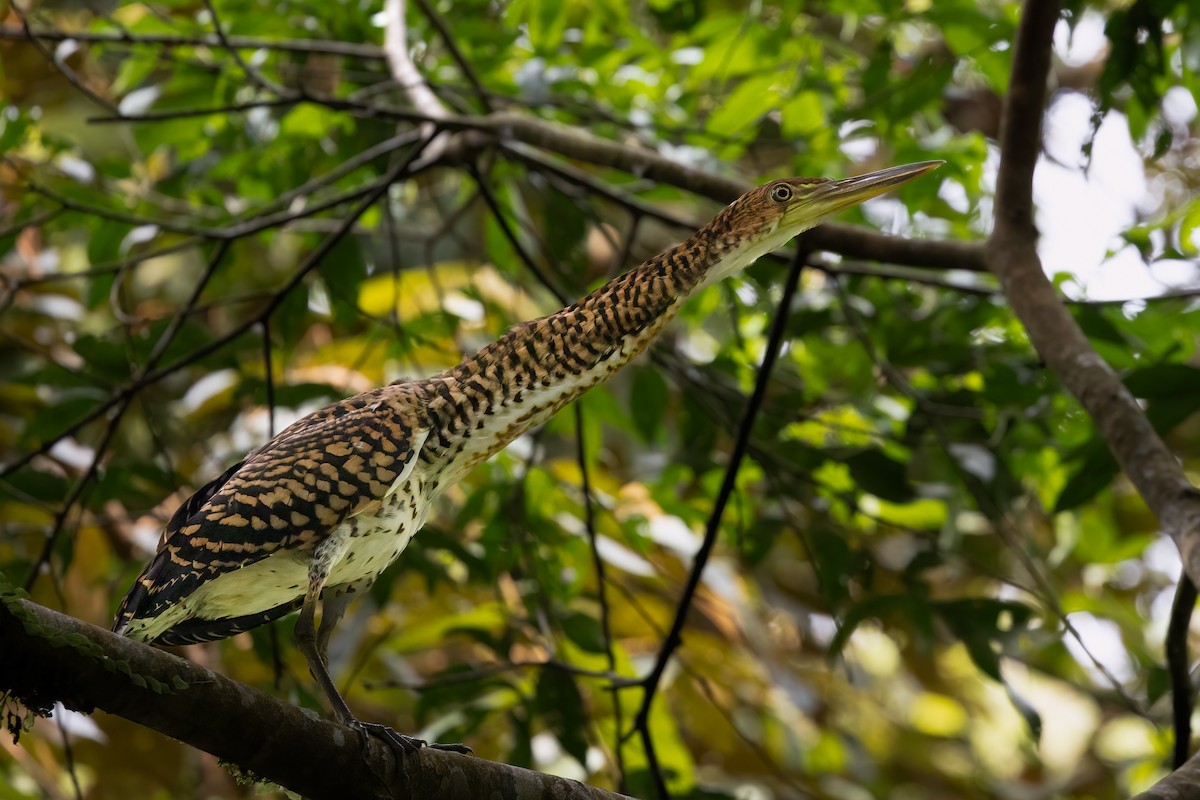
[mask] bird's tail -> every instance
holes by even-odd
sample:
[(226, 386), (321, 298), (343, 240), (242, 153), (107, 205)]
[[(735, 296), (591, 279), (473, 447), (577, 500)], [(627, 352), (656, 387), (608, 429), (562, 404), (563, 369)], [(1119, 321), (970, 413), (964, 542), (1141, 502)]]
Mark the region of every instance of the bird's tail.
[(122, 601), (116, 613), (112, 630), (116, 633), (140, 640), (146, 640), (135, 632), (128, 631), (130, 625), (148, 605), (150, 587), (154, 585), (157, 576), (168, 558), (167, 554), (160, 552), (144, 569)]

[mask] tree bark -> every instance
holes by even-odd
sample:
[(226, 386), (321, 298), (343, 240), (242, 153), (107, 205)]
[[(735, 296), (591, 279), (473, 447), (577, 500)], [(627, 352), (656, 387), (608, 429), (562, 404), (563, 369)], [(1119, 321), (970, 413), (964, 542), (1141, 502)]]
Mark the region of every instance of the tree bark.
[(1200, 752), (1183, 765), (1148, 789), (1133, 797), (1132, 800), (1189, 800), (1200, 796)]
[(997, 185), (995, 228), (985, 255), (988, 266), (1000, 281), (1003, 292), (1040, 355), (1090, 415), (1115, 458), (1165, 530), (1179, 547), (1188, 577), (1200, 586), (1200, 495), (1114, 370), (1098, 355), (1053, 288), (1044, 271), (1036, 250), (1037, 233), (1033, 218), (1032, 177), (1041, 145), (1041, 126), (1051, 54), (1052, 35), (1062, 3), (1051, 0), (1030, 0), (1025, 7), (1014, 50), (1013, 69), (1001, 132), (1001, 155)]
[(322, 717), (172, 655), (27, 601), (7, 596), (0, 605), (0, 692), (9, 691), (29, 708), (46, 710), (59, 700), (69, 709), (89, 713), (98, 708), (172, 737), (310, 799), (335, 798), (450, 800), (548, 798), (559, 800), (617, 800), (623, 796), (577, 782), (487, 760), (427, 749), (400, 758), (380, 740), (363, 737)]

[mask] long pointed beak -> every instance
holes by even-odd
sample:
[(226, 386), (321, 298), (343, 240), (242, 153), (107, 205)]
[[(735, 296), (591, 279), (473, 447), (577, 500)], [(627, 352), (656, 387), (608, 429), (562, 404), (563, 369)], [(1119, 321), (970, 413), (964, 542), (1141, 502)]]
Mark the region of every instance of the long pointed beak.
[(892, 167), (829, 183), (812, 200), (829, 209), (826, 213), (833, 213), (879, 195), (894, 187), (912, 180), (941, 166), (945, 161), (935, 160)]

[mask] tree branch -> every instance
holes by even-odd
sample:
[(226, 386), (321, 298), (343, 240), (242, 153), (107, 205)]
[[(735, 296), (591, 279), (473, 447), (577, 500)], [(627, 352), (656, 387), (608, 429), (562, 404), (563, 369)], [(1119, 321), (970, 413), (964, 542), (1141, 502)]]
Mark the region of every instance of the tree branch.
[[(1195, 604), (1195, 586), (1200, 585), (1200, 494), (1115, 371), (1099, 356), (1055, 292), (1037, 255), (1032, 195), (1033, 174), (1041, 147), (1041, 130), (1053, 35), (1061, 4), (1052, 0), (1027, 0), (1014, 46), (1012, 76), (1002, 119), (995, 227), (987, 253), (987, 264), (1000, 281), (1003, 293), (1026, 329), (1034, 347), (1089, 414), (1120, 467), (1181, 552), (1184, 570), (1172, 615), (1167, 648), (1174, 688), (1173, 705), (1176, 717), (1175, 764), (1186, 756), (1190, 735), (1191, 702), (1186, 672), (1186, 652), (1180, 653), (1179, 632), (1186, 633)], [(1192, 760), (1180, 770), (1192, 789), (1199, 780)], [(1166, 797), (1191, 796), (1186, 788), (1179, 794), (1150, 795)]]
[(498, 798), (551, 797), (567, 800), (617, 800), (623, 796), (572, 781), (490, 761), (424, 749), (398, 763), (392, 749), (376, 738), (363, 738), (351, 730), (185, 660), (29, 602), (8, 597), (0, 605), (0, 689), (10, 691), (29, 708), (48, 708), (56, 701), (85, 713), (98, 708), (187, 743), (309, 798), (434, 798), (438, 800), (468, 800), (482, 796)]
[(459, 46), (453, 34), (445, 20), (437, 11), (429, 0), (416, 0), (417, 4), (426, 18), (437, 31), (448, 51), (466, 80), (473, 88), (478, 99), (485, 111), (491, 111), (492, 107), (489, 95), (478, 72)]
[[(491, 133), (501, 139), (514, 139), (576, 160), (629, 172), (640, 177), (681, 188), (722, 203), (731, 202), (753, 186), (749, 182), (689, 167), (651, 150), (638, 149), (619, 142), (599, 138), (582, 131), (542, 120), (520, 112), (505, 111), (478, 118), (471, 127)], [(803, 234), (808, 247), (836, 252), (847, 257), (934, 268), (985, 271), (982, 246), (978, 243), (907, 239), (867, 230), (860, 227), (828, 223)], [(456, 124), (460, 121), (446, 120), (447, 124)]]
[[(651, 670), (644, 680), (644, 694), (631, 731), (642, 731), (644, 741), (649, 748), (649, 718), (651, 707), (670, 658), (682, 643), (682, 632), (705, 567), (717, 540), (724, 511), (736, 486), (736, 478), (743, 460), (749, 448), (754, 425), (762, 406), (770, 376), (786, 331), (792, 303), (808, 253), (802, 246), (794, 258), (768, 337), (757, 379), (740, 424), (732, 453), (712, 511), (709, 516), (703, 541), (695, 556), (684, 590), (679, 599), (672, 625), (664, 640)], [(666, 786), (660, 780), (657, 787), (659, 798), (667, 798)]]
[(1146, 790), (1133, 797), (1131, 800), (1189, 800), (1200, 795), (1200, 752), (1180, 767)]
[[(198, 46), (223, 47), (222, 43), (215, 35), (145, 34), (133, 34), (125, 31), (117, 32), (62, 31), (57, 29), (0, 27), (0, 40), (31, 41), (35, 39), (45, 41), (75, 41), (91, 44), (117, 44), (174, 47)], [(369, 60), (384, 60), (384, 54), (381, 48), (375, 45), (351, 43), (333, 40), (307, 39), (284, 40), (256, 37), (228, 35), (226, 39), (227, 45), (241, 49), (260, 49), (302, 53), (314, 53), (347, 56)]]
[(259, 70), (244, 59), (238, 49), (228, 39), (212, 0), (202, 0), (205, 8), (208, 12), (215, 34), (221, 45), (245, 74), (249, 80), (264, 89), (282, 97), (294, 96), (295, 93), (263, 75)]
[(117, 106), (108, 99), (102, 96), (88, 86), (86, 82), (55, 53), (49, 50), (45, 45), (33, 32), (28, 22), (27, 15), (16, 3), (10, 3), (10, 9), (20, 22), (22, 27), (22, 38), (30, 42), (47, 61), (56, 68), (65, 79), (81, 93), (95, 103), (111, 113), (117, 113)]
[[(200, 44), (225, 48), (232, 54), (240, 47), (329, 53), (368, 58), (386, 57), (393, 76), (408, 96), (416, 112), (304, 95), (247, 103), (227, 109), (193, 109), (130, 116), (118, 113), (90, 120), (96, 122), (148, 121), (263, 106), (286, 106), (303, 101), (317, 103), (332, 109), (418, 123), (427, 136), (431, 122), (441, 131), (457, 131), (469, 135), (437, 137), (414, 172), (439, 159), (445, 150), (459, 149), (468, 160), (491, 140), (523, 142), (567, 158), (628, 172), (698, 194), (721, 203), (730, 203), (753, 185), (748, 182), (683, 165), (657, 152), (597, 137), (575, 128), (545, 121), (520, 111), (500, 111), (482, 116), (452, 115), (432, 91), (407, 54), (404, 0), (389, 0), (385, 5), (385, 47), (379, 48), (320, 41), (286, 40), (277, 41), (227, 35), (198, 37), (115, 34), (71, 34), (59, 31), (0, 29), (0, 39), (67, 40), (176, 46)], [(828, 223), (803, 235), (808, 246), (848, 257), (917, 267), (985, 271), (981, 243), (909, 239), (842, 224)]]
[(1187, 573), (1195, 584), (1200, 578), (1200, 495), (1113, 369), (1098, 355), (1058, 297), (1038, 258), (1032, 208), (1032, 178), (1041, 140), (1041, 127), (1052, 39), (1060, 4), (1051, 0), (1030, 0), (1025, 6), (1013, 53), (1013, 70), (1001, 131), (1001, 158), (997, 183), (996, 224), (987, 252), (987, 265), (999, 279), (1005, 296), (1026, 329), (1035, 348), (1091, 416), (1116, 459), (1158, 520), (1180, 549)]

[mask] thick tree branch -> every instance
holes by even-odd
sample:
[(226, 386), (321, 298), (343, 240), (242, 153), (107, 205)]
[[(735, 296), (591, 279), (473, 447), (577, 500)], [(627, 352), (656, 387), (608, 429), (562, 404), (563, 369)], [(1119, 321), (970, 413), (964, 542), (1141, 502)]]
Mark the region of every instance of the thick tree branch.
[(1032, 0), (1026, 3), (1013, 54), (1013, 72), (1002, 125), (995, 228), (987, 252), (987, 264), (1000, 281), (1005, 296), (1026, 329), (1035, 348), (1091, 416), (1119, 464), (1181, 551), (1187, 573), (1194, 582), (1200, 581), (1200, 495), (1113, 369), (1097, 354), (1056, 293), (1038, 258), (1032, 208), (1032, 176), (1040, 148), (1041, 130), (1052, 37), (1061, 3), (1050, 0)]
[[(462, 118), (445, 121), (456, 125), (471, 119), (469, 127), (489, 133), (502, 140), (516, 140), (575, 160), (620, 170), (689, 191), (722, 203), (730, 203), (753, 185), (745, 181), (689, 167), (656, 152), (597, 137), (580, 130), (545, 121), (520, 112), (505, 111), (478, 118)], [(838, 253), (846, 257), (939, 269), (985, 270), (982, 246), (977, 243), (908, 239), (867, 230), (860, 227), (830, 223), (803, 234), (806, 246)]]
[[(45, 708), (60, 700), (70, 709), (88, 712), (98, 708), (177, 739), (309, 798), (419, 798), (423, 800), (471, 800), (482, 796), (500, 798), (546, 797), (567, 800), (616, 800), (622, 796), (567, 780), (499, 763), (426, 749), (398, 764), (394, 752), (380, 740), (359, 737), (355, 732), (192, 663), (27, 601), (8, 598), (0, 606), (0, 691), (8, 690), (28, 706)], [(162, 693), (154, 691), (155, 682), (168, 688)]]
[(1181, 767), (1168, 775), (1151, 787), (1135, 796), (1130, 800), (1190, 800), (1200, 795), (1200, 753), (1194, 756)]

